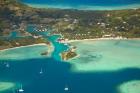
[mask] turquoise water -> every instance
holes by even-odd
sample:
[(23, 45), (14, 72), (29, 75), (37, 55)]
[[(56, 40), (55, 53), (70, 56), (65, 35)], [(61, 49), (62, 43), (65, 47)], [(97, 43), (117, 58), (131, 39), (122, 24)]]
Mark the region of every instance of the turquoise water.
[[(19, 48), (0, 51), (0, 93), (18, 93), (21, 83), (25, 92), (23, 93), (67, 93), (65, 92), (72, 93), (130, 93), (134, 92), (135, 93), (139, 93), (140, 72), (140, 63), (139, 59), (140, 55), (140, 40), (111, 40), (89, 41), (74, 42), (71, 44), (77, 46), (77, 52), (79, 56), (66, 62), (61, 60), (60, 53), (68, 49), (69, 46), (64, 46), (66, 45), (56, 42), (60, 35), (51, 35), (53, 36), (48, 35), (50, 31), (46, 32), (36, 33), (41, 35), (45, 38), (51, 42), (54, 47), (54, 51), (52, 52), (51, 57), (43, 56), (39, 54), (49, 49), (44, 45), (40, 45), (24, 47)], [(29, 27), (28, 32), (33, 32), (34, 26)], [(64, 91), (64, 88), (68, 85), (69, 91)], [(42, 68), (43, 74), (39, 73)]]
[(60, 38), (60, 35), (53, 35), (55, 36), (50, 36), (49, 35), (48, 40), (52, 42), (53, 46), (56, 46), (54, 48), (54, 52), (52, 53), (52, 57), (56, 59), (57, 60), (61, 60), (60, 53), (68, 49), (68, 46), (61, 43), (57, 42), (57, 39)]
[(140, 93), (140, 88), (139, 90), (140, 86), (140, 80), (136, 80), (132, 81), (125, 83), (118, 87), (118, 89), (119, 89), (121, 93)]
[[(0, 51), (0, 60), (8, 60), (6, 61), (11, 60), (23, 60), (28, 59), (39, 58), (43, 58), (45, 57), (40, 54), (43, 53), (43, 52), (48, 50), (48, 47), (45, 45), (34, 45), (36, 46), (31, 46), (23, 47), (15, 49), (12, 49)], [(31, 51), (33, 52), (30, 52)]]
[[(0, 81), (3, 82), (12, 82), (11, 85), (16, 85), (13, 87), (8, 89), (8, 90), (0, 92), (1, 93), (13, 93), (13, 90), (17, 93), (18, 88), (19, 90), (19, 85), (22, 84), (25, 91), (25, 93), (41, 93), (39, 92), (46, 93), (65, 93), (64, 88), (67, 84), (70, 90), (66, 92), (70, 93), (133, 93), (130, 91), (134, 91), (134, 93), (140, 93), (136, 91), (140, 91), (138, 87), (139, 86), (140, 78), (140, 64), (139, 60), (140, 52), (139, 48), (140, 46), (140, 40), (126, 40), (118, 41), (114, 40), (108, 41), (89, 41), (77, 42), (71, 43), (76, 46), (77, 46), (77, 51), (80, 56), (67, 62), (62, 62), (59, 58), (59, 54), (60, 50), (64, 51), (62, 46), (56, 42), (55, 41), (58, 36), (51, 36), (50, 40), (54, 40), (54, 44), (56, 48), (51, 58), (46, 57), (42, 57), (39, 55), (33, 55), (33, 53), (37, 54), (37, 52), (42, 51), (46, 48), (43, 46), (34, 46), (31, 48), (38, 51), (32, 51), (34, 50), (29, 49), (29, 47), (21, 48), (13, 50), (9, 50), (2, 53), (3, 54), (16, 55), (16, 52), (19, 52), (18, 58), (13, 60), (5, 59), (4, 61), (2, 56), (0, 56), (1, 61), (0, 64)], [(9, 63), (10, 67), (8, 69), (5, 65), (4, 62)], [(43, 74), (39, 74), (39, 72), (42, 67), (43, 71)], [(31, 52), (32, 54), (33, 58), (28, 58)], [(4, 85), (7, 86), (8, 88), (8, 85)], [(27, 58), (24, 57), (26, 56)]]
[(34, 7), (45, 8), (54, 8), (69, 9), (78, 9), (82, 10), (80, 9), (85, 10), (112, 10), (123, 9), (127, 9), (140, 8), (140, 0), (21, 0), (21, 1)]
[(51, 31), (54, 31), (51, 29), (46, 32), (35, 32), (34, 30), (35, 26), (34, 25), (30, 25), (27, 29), (27, 31), (31, 33), (32, 32), (33, 33), (34, 32), (39, 35), (42, 35), (45, 39), (46, 37), (46, 40), (50, 41), (54, 47), (54, 50), (52, 54), (50, 55), (57, 60), (61, 60), (60, 53), (67, 50), (67, 49), (70, 47), (61, 43), (57, 42), (57, 39), (61, 37), (60, 35), (50, 35), (52, 36), (49, 35)]
[(104, 41), (91, 41), (79, 42), (71, 43), (74, 45), (78, 47), (77, 52), (80, 56), (78, 58), (70, 60), (70, 64), (71, 63), (74, 65), (72, 70), (77, 72), (85, 72), (102, 71), (108, 71), (119, 70), (127, 68), (131, 68), (135, 67), (136, 68), (140, 68), (140, 64), (139, 60), (140, 54), (140, 40), (108, 40)]

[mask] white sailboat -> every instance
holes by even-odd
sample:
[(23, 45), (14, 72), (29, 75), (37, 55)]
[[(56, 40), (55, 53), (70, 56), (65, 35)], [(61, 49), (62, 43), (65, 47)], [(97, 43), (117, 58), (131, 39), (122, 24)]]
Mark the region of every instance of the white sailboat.
[(67, 91), (69, 90), (68, 86), (65, 86), (64, 90)]
[(22, 86), (22, 85), (21, 85), (19, 90), (18, 90), (20, 93), (25, 91), (23, 89)]
[(6, 63), (6, 67), (9, 68), (10, 67), (9, 63)]
[(42, 67), (39, 73), (39, 74), (43, 74), (43, 72)]

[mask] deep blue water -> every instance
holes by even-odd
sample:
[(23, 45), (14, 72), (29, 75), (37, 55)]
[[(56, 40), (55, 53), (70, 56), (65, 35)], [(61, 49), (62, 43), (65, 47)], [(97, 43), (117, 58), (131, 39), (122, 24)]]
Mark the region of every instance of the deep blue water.
[[(55, 40), (59, 37), (58, 35), (50, 36), (48, 38), (47, 33), (38, 33), (40, 34), (44, 34), (53, 44), (56, 47), (54, 52), (53, 53), (51, 58), (43, 58), (24, 60), (17, 60), (19, 61), (13, 60), (5, 60), (10, 64), (10, 68), (6, 68), (4, 64), (2, 63), (6, 61), (4, 61), (0, 62), (0, 81), (15, 82), (22, 84), (25, 91), (24, 93), (119, 93), (117, 89), (117, 87), (125, 82), (133, 80), (140, 80), (140, 69), (132, 68), (113, 71), (104, 72), (104, 71), (85, 73), (75, 73), (71, 72), (71, 64), (67, 62), (62, 62), (60, 61), (58, 56), (60, 52), (68, 48), (62, 44), (58, 44)], [(64, 91), (64, 87), (67, 85), (68, 86), (70, 90), (68, 91)], [(13, 89), (8, 91), (2, 92), (3, 93), (13, 93)], [(19, 93), (17, 91), (19, 87), (15, 87), (17, 88), (15, 88), (14, 87), (15, 93)], [(43, 74), (39, 74), (41, 67), (43, 70)], [(32, 31), (32, 27), (29, 27), (29, 31)]]
[[(118, 93), (117, 88), (119, 85), (125, 82), (132, 80), (138, 80), (140, 79), (140, 75), (137, 73), (140, 73), (140, 69), (133, 69), (135, 68), (130, 69), (126, 69), (118, 71), (108, 72), (103, 72), (83, 73), (71, 73), (70, 70), (71, 66), (69, 63), (65, 62), (61, 62), (56, 60), (52, 58), (48, 58), (46, 59), (35, 59), (18, 61), (10, 62), (9, 60), (10, 66), (10, 68), (5, 68), (1, 63), (0, 72), (0, 80), (5, 81), (9, 81), (22, 83), (25, 91), (24, 93)], [(70, 89), (68, 92), (64, 91), (65, 84), (66, 85), (68, 85)], [(39, 73), (41, 67), (42, 67), (44, 72), (41, 76)], [(11, 89), (10, 91), (2, 92), (3, 93), (13, 93)]]

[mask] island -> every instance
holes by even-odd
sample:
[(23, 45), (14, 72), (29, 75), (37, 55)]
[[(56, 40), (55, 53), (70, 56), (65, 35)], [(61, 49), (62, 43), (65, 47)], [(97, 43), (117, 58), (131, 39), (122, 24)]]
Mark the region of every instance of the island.
[(76, 47), (73, 47), (68, 50), (61, 53), (61, 59), (65, 61), (75, 57), (77, 56), (76, 49)]
[[(47, 43), (47, 45), (49, 41), (44, 38), (43, 35), (37, 33), (48, 32), (49, 32), (49, 35), (54, 35), (58, 34), (62, 36), (64, 39), (69, 41), (74, 40), (96, 39), (107, 39), (105, 38), (113, 39), (117, 38), (118, 39), (139, 38), (140, 36), (140, 9), (134, 9), (116, 10), (104, 11), (106, 10), (100, 11), (85, 10), (69, 9), (60, 9), (50, 8), (46, 9), (42, 8), (34, 8), (22, 3), (18, 0), (1, 0), (0, 5), (0, 50), (19, 46), (23, 46), (41, 43)], [(69, 57), (68, 58), (68, 59), (76, 55), (76, 54), (70, 51), (68, 51), (61, 54)], [(33, 32), (28, 31), (29, 25), (34, 25), (35, 27)], [(11, 33), (16, 32), (19, 36), (15, 37), (11, 37)], [(42, 53), (41, 55), (48, 54), (46, 53)], [(66, 57), (62, 57), (63, 60)]]
[[(17, 93), (25, 91), (25, 93), (37, 93), (42, 90), (45, 93), (62, 93), (66, 92), (75, 93), (130, 93), (140, 93), (140, 59), (140, 40), (135, 40), (140, 38), (140, 8), (131, 9), (111, 10), (86, 10), (68, 9), (46, 8), (34, 8), (22, 2), (24, 0), (0, 0), (0, 93), (16, 92)], [(84, 0), (87, 1), (93, 1), (91, 0)], [(135, 2), (137, 0), (131, 0)], [(112, 0), (115, 1), (120, 1), (118, 0)], [(103, 3), (102, 5), (107, 5)], [(130, 39), (132, 40), (125, 40)]]

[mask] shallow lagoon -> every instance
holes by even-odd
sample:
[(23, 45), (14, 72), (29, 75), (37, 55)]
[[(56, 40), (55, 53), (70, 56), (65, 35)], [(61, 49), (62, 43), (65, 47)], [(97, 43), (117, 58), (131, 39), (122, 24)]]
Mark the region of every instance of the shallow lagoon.
[(47, 45), (34, 45), (32, 46), (25, 46), (18, 48), (12, 48), (8, 50), (1, 50), (0, 53), (0, 60), (8, 60), (6, 61), (11, 60), (19, 60), (28, 59), (39, 58), (43, 57), (41, 58), (45, 57), (40, 54), (43, 53), (43, 52), (48, 50), (48, 49)]
[(10, 89), (11, 89), (16, 86), (14, 85), (16, 84), (14, 84), (10, 82), (0, 82), (0, 92)]
[[(126, 41), (103, 41), (75, 42), (72, 44), (77, 46), (77, 52), (81, 54), (80, 55), (79, 57), (74, 59), (69, 62), (64, 62), (57, 60), (59, 59), (58, 54), (62, 48), (63, 47), (59, 48), (59, 52), (54, 52), (51, 58), (43, 58), (39, 56), (36, 58), (27, 59), (27, 58), (20, 60), (13, 59), (8, 61), (11, 67), (7, 68), (6, 68), (4, 64), (0, 62), (0, 81), (11, 82), (15, 84), (17, 86), (10, 90), (5, 91), (1, 92), (0, 93), (13, 93), (13, 89), (18, 93), (17, 90), (19, 89), (18, 85), (23, 83), (23, 87), (25, 91), (25, 93), (40, 93), (38, 92), (47, 93), (65, 93), (67, 92), (63, 90), (66, 85), (71, 89), (67, 93), (121, 93), (125, 92), (129, 88), (133, 89), (133, 88), (137, 89), (134, 91), (139, 91), (139, 90), (135, 85), (139, 86), (140, 74), (140, 68), (139, 70), (140, 65), (139, 58), (140, 54), (139, 53), (140, 41), (128, 41), (124, 40)], [(42, 67), (44, 73), (40, 75), (39, 72)], [(25, 53), (21, 52), (22, 55), (27, 56), (29, 52)], [(55, 46), (60, 47), (61, 44), (54, 43)], [(128, 90), (131, 91), (126, 93), (132, 93), (130, 92), (135, 90), (133, 90)], [(39, 48), (34, 46), (35, 50)], [(20, 58), (20, 54), (18, 57)], [(134, 83), (132, 82), (130, 81), (134, 81)], [(49, 38), (52, 40), (54, 39)]]
[(140, 80), (136, 80), (132, 81), (126, 82), (120, 86), (119, 87), (118, 89), (120, 90), (120, 93), (140, 93)]
[(140, 68), (140, 59), (139, 61), (140, 55), (140, 40), (102, 40), (98, 41), (87, 41), (77, 42), (71, 43), (77, 47), (77, 51), (80, 56), (77, 58), (70, 60), (70, 62), (73, 66), (72, 70), (77, 72), (85, 72), (102, 71), (111, 71), (123, 69), (128, 68)]

